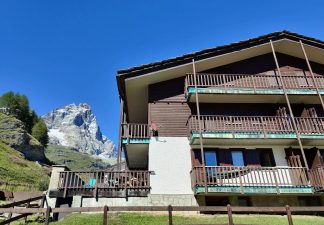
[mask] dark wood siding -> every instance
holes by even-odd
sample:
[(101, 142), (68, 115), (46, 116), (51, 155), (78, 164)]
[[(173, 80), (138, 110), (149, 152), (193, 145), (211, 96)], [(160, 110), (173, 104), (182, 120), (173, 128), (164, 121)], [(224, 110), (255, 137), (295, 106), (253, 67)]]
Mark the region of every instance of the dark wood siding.
[(150, 103), (157, 102), (185, 102), (186, 100), (184, 96), (184, 88), (185, 76), (182, 77), (150, 85), (149, 88), (149, 101)]
[(158, 135), (161, 136), (187, 136), (187, 129), (186, 124), (189, 117), (191, 113), (190, 109), (187, 103), (183, 103), (173, 102), (169, 103), (165, 102), (150, 103), (151, 121), (157, 124), (158, 128)]
[(191, 112), (187, 102), (184, 96), (184, 77), (178, 78), (154, 84), (149, 86), (149, 120), (155, 123), (158, 127), (158, 136), (179, 136), (187, 136), (187, 128), (186, 124)]
[[(276, 68), (272, 54), (273, 53), (270, 53), (244, 60), (226, 65), (219, 67), (213, 68), (204, 72), (213, 73), (236, 74), (255, 74), (262, 73), (275, 74)], [(280, 67), (283, 74), (288, 73), (292, 75), (301, 75), (309, 73), (306, 62), (305, 60), (291, 56), (285, 54), (277, 53), (278, 62)], [(320, 75), (324, 75), (324, 66), (320, 64), (315, 63), (311, 63), (312, 67), (314, 73)]]

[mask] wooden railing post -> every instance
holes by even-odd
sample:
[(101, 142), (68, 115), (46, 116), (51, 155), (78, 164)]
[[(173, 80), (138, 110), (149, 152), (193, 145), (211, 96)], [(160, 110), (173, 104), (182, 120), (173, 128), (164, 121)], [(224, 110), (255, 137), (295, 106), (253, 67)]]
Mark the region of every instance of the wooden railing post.
[(286, 205), (285, 207), (287, 215), (288, 223), (289, 225), (293, 225), (293, 222), (291, 212), (289, 205)]
[(279, 171), (275, 168), (272, 169), (275, 183), (276, 187), (277, 194), (280, 194), (280, 191), (278, 182), (276, 174), (276, 171), (278, 174)]
[(64, 173), (64, 190), (63, 197), (65, 198), (67, 194), (67, 190), (69, 175), (69, 171), (65, 172)]
[(172, 216), (172, 210), (173, 210), (171, 205), (168, 205), (168, 217), (169, 225), (173, 225)]
[(49, 225), (50, 219), (51, 207), (48, 207), (46, 210), (45, 216), (45, 220), (44, 225)]
[(232, 213), (232, 209), (230, 204), (227, 205), (228, 220), (228, 224), (230, 225), (234, 225), (233, 220)]
[(108, 225), (108, 206), (106, 205), (104, 206), (103, 221), (103, 225)]
[(97, 201), (98, 197), (98, 179), (99, 175), (98, 177), (98, 171), (96, 172), (96, 176), (95, 180), (96, 180), (94, 189), (94, 193), (93, 193), (95, 198), (96, 198)]

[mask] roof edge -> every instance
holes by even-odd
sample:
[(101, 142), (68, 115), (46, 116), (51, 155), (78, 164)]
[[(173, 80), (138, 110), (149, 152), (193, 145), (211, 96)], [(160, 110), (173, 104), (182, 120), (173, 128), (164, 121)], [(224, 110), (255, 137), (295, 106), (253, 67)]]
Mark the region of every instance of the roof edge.
[(192, 61), (192, 59), (196, 59), (197, 61), (215, 56), (242, 49), (252, 46), (265, 43), (271, 40), (278, 40), (282, 39), (287, 38), (297, 41), (301, 39), (306, 43), (314, 46), (319, 47), (324, 49), (324, 41), (295, 33), (285, 30), (275, 32), (253, 38), (216, 47), (210, 48), (176, 57), (164, 60), (142, 65), (134, 67), (127, 69), (117, 70), (117, 77), (122, 77), (127, 78), (149, 73), (176, 66), (187, 63)]

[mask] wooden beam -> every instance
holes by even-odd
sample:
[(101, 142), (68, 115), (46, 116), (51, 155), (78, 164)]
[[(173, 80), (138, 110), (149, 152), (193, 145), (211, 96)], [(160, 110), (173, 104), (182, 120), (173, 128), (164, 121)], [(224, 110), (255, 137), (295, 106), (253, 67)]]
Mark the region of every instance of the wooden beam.
[(316, 89), (318, 96), (320, 100), (323, 111), (324, 114), (324, 103), (321, 95), (316, 82), (315, 79), (312, 68), (309, 61), (308, 57), (303, 44), (301, 40), (299, 42), (304, 56), (309, 70), (313, 81), (313, 83)]
[(205, 165), (204, 153), (203, 140), (202, 135), (201, 120), (199, 103), (198, 90), (197, 83), (197, 79), (195, 63), (195, 59), (192, 59), (193, 68), (194, 82), (195, 88), (195, 92), (196, 106), (198, 119), (199, 135), (200, 144), (201, 158), (203, 167), (204, 179), (205, 186), (205, 190), (206, 194), (208, 192), (207, 181), (207, 177)]
[(297, 138), (298, 143), (301, 150), (302, 155), (306, 168), (309, 169), (309, 168), (304, 151), (300, 137), (299, 130), (298, 132), (297, 126), (293, 113), (289, 99), (285, 86), (283, 81), (282, 76), (278, 62), (276, 54), (272, 40), (270, 40), (270, 44), (274, 59), (279, 76), (279, 78), (280, 78), (283, 90), (286, 101), (292, 121), (293, 127), (294, 127)]
[(120, 170), (121, 168), (121, 164), (120, 166), (121, 161), (121, 157), (122, 143), (122, 137), (121, 139), (122, 133), (123, 128), (122, 130), (124, 113), (124, 102), (122, 98), (120, 98), (120, 116), (119, 131), (118, 144), (118, 148), (117, 165), (118, 163), (117, 169)]

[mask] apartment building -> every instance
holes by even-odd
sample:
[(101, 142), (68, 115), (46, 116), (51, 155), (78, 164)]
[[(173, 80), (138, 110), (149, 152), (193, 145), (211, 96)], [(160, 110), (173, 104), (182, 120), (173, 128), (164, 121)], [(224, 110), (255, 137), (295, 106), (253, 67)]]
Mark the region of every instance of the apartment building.
[(254, 38), (124, 70), (117, 71), (117, 81), (120, 98), (119, 163), (125, 158), (126, 166), (112, 170), (85, 172), (70, 171), (58, 166), (54, 168), (50, 187), (50, 195), (58, 205), (70, 198), (71, 204), (76, 206), (103, 205), (180, 205), (184, 206), (201, 205), (224, 205), (228, 204), (244, 206), (275, 206), (288, 204), (293, 206), (320, 205), (324, 204), (323, 192), (324, 186), (324, 165), (323, 161), (324, 149), (324, 105), (323, 101), (324, 87), (324, 41), (285, 31), (281, 31)]

